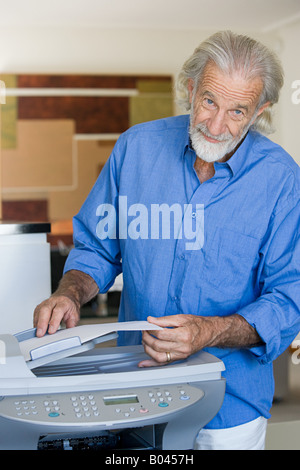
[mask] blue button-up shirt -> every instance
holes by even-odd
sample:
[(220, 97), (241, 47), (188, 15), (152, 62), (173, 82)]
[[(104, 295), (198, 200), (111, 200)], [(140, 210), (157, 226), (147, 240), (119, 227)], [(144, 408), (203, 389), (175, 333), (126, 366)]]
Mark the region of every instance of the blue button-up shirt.
[[(300, 330), (300, 178), (299, 167), (283, 149), (258, 133), (250, 131), (234, 155), (225, 163), (214, 163), (215, 175), (201, 185), (194, 169), (195, 153), (189, 144), (189, 116), (184, 115), (138, 125), (122, 134), (90, 194), (74, 221), (74, 247), (69, 256), (64, 270), (77, 269), (89, 274), (97, 283), (101, 292), (105, 292), (113, 283), (116, 276), (123, 271), (124, 285), (120, 304), (119, 321), (145, 320), (148, 315), (157, 316), (184, 314), (211, 316), (241, 315), (256, 329), (263, 342), (261, 346), (244, 349), (207, 348), (209, 352), (222, 359), (225, 365), (226, 391), (224, 402), (220, 412), (207, 426), (212, 428), (229, 427), (244, 423), (262, 415), (268, 419), (274, 390), (272, 368), (272, 361), (286, 349)], [(182, 231), (170, 220), (170, 227), (151, 227), (153, 220), (152, 210), (163, 205), (174, 215), (173, 209), (182, 207), (182, 215), (188, 206), (191, 216), (189, 232)], [(120, 335), (120, 344), (132, 344), (140, 341), (140, 334), (127, 332)], [(194, 244), (190, 234), (202, 231)], [(197, 213), (205, 216), (197, 218), (198, 224), (192, 225)]]

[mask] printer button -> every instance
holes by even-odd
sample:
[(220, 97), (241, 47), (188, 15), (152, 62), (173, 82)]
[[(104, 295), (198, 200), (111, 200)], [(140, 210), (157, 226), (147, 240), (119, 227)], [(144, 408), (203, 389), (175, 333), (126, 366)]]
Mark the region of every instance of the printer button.
[(160, 407), (168, 407), (169, 405), (169, 404), (165, 402), (161, 402), (157, 405)]
[(186, 395), (181, 395), (180, 398), (182, 400), (189, 400), (190, 398), (190, 396)]
[(145, 413), (148, 413), (149, 411), (149, 410), (145, 408), (142, 408), (138, 411), (143, 414)]

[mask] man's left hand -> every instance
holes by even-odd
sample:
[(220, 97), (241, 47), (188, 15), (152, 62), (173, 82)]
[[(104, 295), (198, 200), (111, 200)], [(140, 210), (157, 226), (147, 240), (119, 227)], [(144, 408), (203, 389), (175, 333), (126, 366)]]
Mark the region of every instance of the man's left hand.
[(162, 327), (162, 330), (144, 331), (142, 340), (145, 351), (151, 358), (140, 362), (138, 367), (146, 367), (164, 365), (170, 362), (184, 359), (204, 347), (210, 342), (211, 336), (211, 323), (209, 318), (186, 314), (178, 314), (180, 315), (167, 316), (158, 318), (152, 317), (146, 318), (149, 322)]

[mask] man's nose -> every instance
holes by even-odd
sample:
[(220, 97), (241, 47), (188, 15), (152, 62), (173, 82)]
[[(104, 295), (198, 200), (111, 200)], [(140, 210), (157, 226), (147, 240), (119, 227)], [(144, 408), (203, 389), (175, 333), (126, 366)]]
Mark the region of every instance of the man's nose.
[(226, 124), (226, 118), (225, 113), (220, 110), (217, 110), (210, 118), (207, 123), (207, 127), (212, 136), (218, 136), (225, 133), (226, 133), (227, 129)]

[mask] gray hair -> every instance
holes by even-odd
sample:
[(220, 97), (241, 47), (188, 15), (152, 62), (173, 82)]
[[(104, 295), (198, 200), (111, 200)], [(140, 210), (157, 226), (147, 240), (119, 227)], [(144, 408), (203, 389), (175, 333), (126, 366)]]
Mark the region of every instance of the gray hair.
[(278, 102), (280, 91), (283, 85), (284, 75), (282, 67), (279, 60), (275, 54), (265, 46), (259, 42), (247, 36), (234, 34), (230, 31), (220, 31), (210, 37), (199, 45), (195, 50), (192, 56), (185, 62), (176, 82), (177, 103), (188, 111), (191, 107), (189, 100), (188, 83), (189, 79), (194, 80), (194, 86), (197, 90), (206, 66), (206, 64), (213, 62), (223, 72), (231, 74), (234, 72), (240, 72), (245, 79), (250, 80), (256, 77), (260, 77), (263, 82), (263, 88), (258, 107), (270, 101), (270, 106), (264, 110), (262, 114), (258, 117), (252, 127), (259, 132), (266, 134), (274, 132), (272, 120), (271, 106)]

